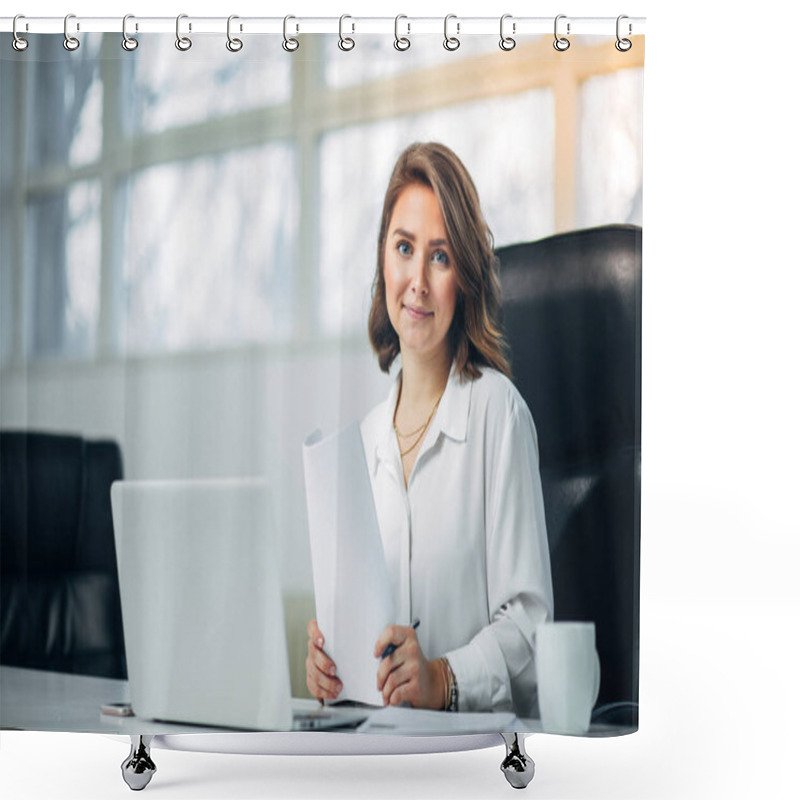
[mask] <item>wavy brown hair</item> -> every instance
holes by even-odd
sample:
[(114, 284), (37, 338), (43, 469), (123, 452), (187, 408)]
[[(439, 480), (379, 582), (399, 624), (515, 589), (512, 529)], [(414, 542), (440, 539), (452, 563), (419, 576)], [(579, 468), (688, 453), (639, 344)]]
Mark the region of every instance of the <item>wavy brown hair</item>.
[(431, 142), (411, 144), (400, 156), (394, 167), (385, 196), (378, 240), (377, 265), (373, 285), (368, 327), (370, 341), (383, 371), (387, 372), (400, 351), (399, 338), (391, 324), (387, 308), (384, 270), (385, 246), (392, 214), (400, 193), (409, 185), (420, 184), (432, 190), (439, 204), (452, 256), (458, 290), (455, 311), (449, 333), (451, 352), (459, 375), (475, 379), (481, 375), (480, 366), (491, 367), (510, 377), (510, 369), (500, 322), (501, 296), (498, 261), (493, 250), (493, 236), (481, 212), (478, 194), (470, 175), (456, 154), (445, 145)]

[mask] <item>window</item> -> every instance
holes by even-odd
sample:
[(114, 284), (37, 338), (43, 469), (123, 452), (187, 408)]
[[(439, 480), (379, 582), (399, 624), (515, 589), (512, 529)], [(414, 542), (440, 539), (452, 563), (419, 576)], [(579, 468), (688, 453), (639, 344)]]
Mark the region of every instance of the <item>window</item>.
[(26, 221), (27, 284), (25, 294), (30, 305), (28, 316), (32, 328), (27, 332), (28, 356), (64, 355), (77, 357), (92, 355), (95, 351), (100, 299), (100, 188), (98, 180), (73, 182), (64, 190), (31, 199), (27, 206)]
[(199, 348), (284, 339), (291, 334), (292, 279), (298, 219), (297, 179), (292, 147), (284, 142), (156, 166), (132, 174), (121, 185), (118, 200), (124, 222), (122, 242), (125, 308), (124, 350), (130, 353)]
[(103, 139), (102, 115), (103, 93), (99, 59), (102, 36), (96, 34), (84, 37), (80, 48), (73, 53), (65, 53), (58, 36), (35, 37), (29, 47), (32, 57), (26, 65), (26, 126), (28, 165), (30, 169), (64, 166), (75, 167), (96, 162), (101, 154)]
[(257, 345), (314, 349), (322, 339), (356, 339), (363, 345), (383, 193), (396, 155), (412, 140), (440, 139), (455, 149), (473, 175), (497, 246), (539, 238), (561, 230), (610, 222), (641, 222), (641, 47), (618, 58), (607, 37), (597, 42), (574, 37), (570, 54), (555, 54), (549, 37), (519, 43), (513, 52), (500, 52), (496, 37), (464, 37), (458, 52), (445, 52), (439, 36), (412, 37), (412, 54), (394, 51), (391, 38), (356, 35), (358, 56), (338, 50), (336, 36), (304, 36), (301, 54), (287, 55), (273, 36), (249, 37), (242, 53), (227, 52), (224, 36), (196, 36), (191, 51), (177, 52), (172, 35), (147, 35), (147, 51), (124, 52), (117, 34), (85, 34), (78, 52), (65, 53), (59, 36), (31, 37), (27, 54), (4, 48), (0, 63), (4, 107), (0, 163), (1, 363), (52, 358), (89, 359)]
[(642, 115), (629, 113), (629, 109), (638, 103), (642, 95), (643, 70), (631, 69), (590, 78), (582, 84), (580, 98), (580, 121), (578, 161), (577, 221), (578, 227), (588, 227), (614, 222), (627, 222), (642, 225)]
[(287, 102), (291, 94), (290, 78), (292, 62), (281, 49), (263, 37), (248, 39), (247, 46), (235, 54), (228, 53), (217, 37), (195, 37), (191, 50), (182, 53), (175, 48), (175, 36), (165, 34), (147, 35), (148, 54), (121, 61), (121, 81), (125, 88), (123, 95), (126, 99), (120, 110), (125, 131), (131, 133), (156, 132), (238, 114)]
[[(412, 37), (413, 54), (395, 50), (385, 36), (373, 35), (358, 35), (354, 37), (360, 56), (356, 58), (338, 48), (338, 37), (326, 37), (323, 41), (323, 77), (325, 85), (331, 88), (339, 88), (361, 85), (423, 68), (461, 61), (483, 55), (496, 53), (497, 39), (489, 36), (475, 37), (465, 37), (456, 51), (446, 51), (442, 45), (442, 38), (432, 36)], [(401, 21), (400, 36), (406, 35)], [(345, 23), (345, 36), (348, 27)]]

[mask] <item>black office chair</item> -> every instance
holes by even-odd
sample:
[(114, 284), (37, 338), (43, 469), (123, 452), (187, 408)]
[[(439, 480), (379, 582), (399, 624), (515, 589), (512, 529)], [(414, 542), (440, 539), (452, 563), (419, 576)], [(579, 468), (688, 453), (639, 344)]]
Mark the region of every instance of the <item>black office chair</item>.
[(123, 476), (122, 457), (117, 443), (110, 441), (89, 441), (77, 436), (5, 431), (0, 433), (0, 662), (6, 665), (125, 679), (126, 669), (119, 589), (110, 502), (110, 484)]
[(640, 478), (641, 438), (641, 229), (635, 226), (615, 225), (560, 234), (535, 242), (499, 248), (505, 330), (510, 346), (514, 381), (530, 407), (536, 423), (554, 589), (555, 620), (594, 621), (601, 668), (601, 685), (592, 720), (622, 726), (638, 726)]

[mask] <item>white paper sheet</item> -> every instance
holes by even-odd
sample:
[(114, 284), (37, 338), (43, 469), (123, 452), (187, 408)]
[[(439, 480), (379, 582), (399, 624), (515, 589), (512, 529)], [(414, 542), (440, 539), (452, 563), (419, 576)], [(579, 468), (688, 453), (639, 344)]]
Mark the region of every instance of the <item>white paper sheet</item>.
[(509, 712), (467, 713), (454, 714), (442, 711), (434, 711), (394, 706), (389, 706), (370, 714), (369, 718), (357, 729), (359, 733), (418, 735), (437, 735), (470, 734), (513, 731), (517, 720), (514, 714)]
[(324, 439), (320, 431), (314, 431), (304, 442), (304, 464), (308, 517), (317, 618), (318, 625), (325, 638), (325, 651), (337, 665), (337, 674), (344, 687), (337, 700), (350, 700), (382, 706), (382, 698), (376, 687), (378, 660), (373, 657), (374, 646), (382, 631), (395, 620), (395, 612), (359, 425), (354, 424)]

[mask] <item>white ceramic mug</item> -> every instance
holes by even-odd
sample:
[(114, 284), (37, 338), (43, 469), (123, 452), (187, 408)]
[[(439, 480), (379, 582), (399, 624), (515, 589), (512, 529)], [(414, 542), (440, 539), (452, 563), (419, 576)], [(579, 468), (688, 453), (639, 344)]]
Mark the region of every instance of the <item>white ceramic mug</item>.
[(536, 630), (536, 659), (540, 716), (545, 732), (567, 734), (585, 734), (589, 727), (592, 709), (597, 699), (600, 682), (600, 663), (595, 647), (595, 624), (590, 622), (548, 622), (538, 626)]

